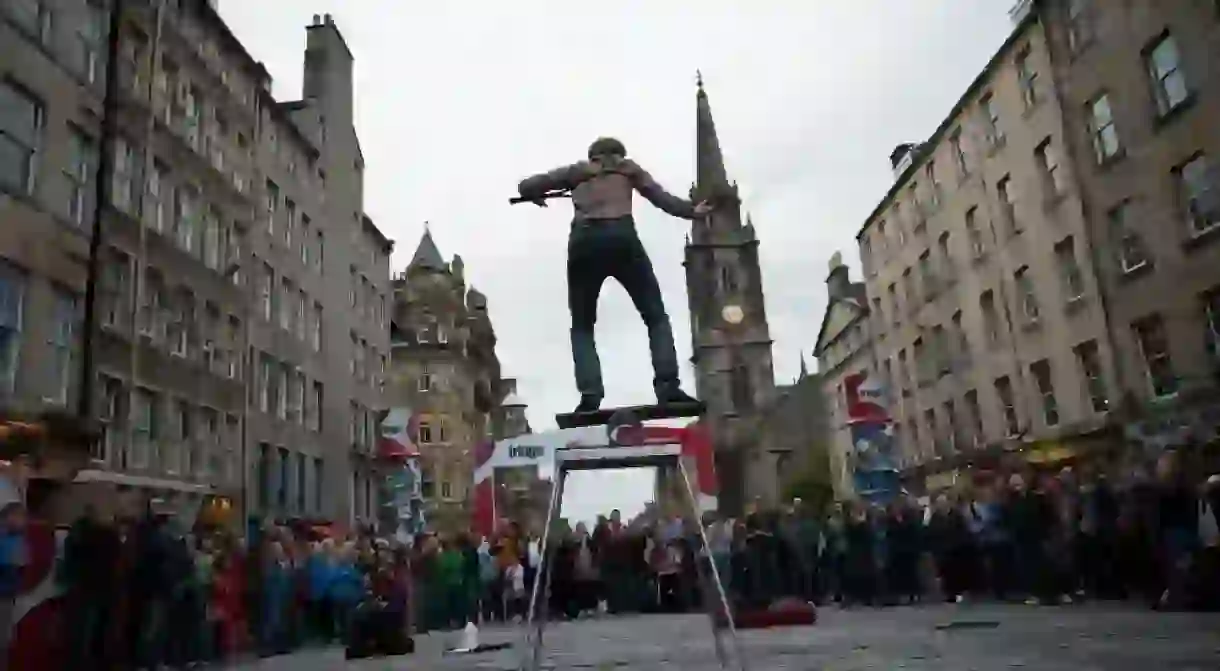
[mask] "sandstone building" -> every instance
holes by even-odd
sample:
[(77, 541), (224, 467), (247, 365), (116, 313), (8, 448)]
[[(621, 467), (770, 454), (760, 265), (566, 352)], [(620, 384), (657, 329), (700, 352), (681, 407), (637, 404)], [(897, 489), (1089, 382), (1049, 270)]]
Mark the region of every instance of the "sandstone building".
[(417, 420), (417, 442), (422, 456), (423, 490), (430, 526), (442, 530), (466, 529), (470, 521), (469, 498), (476, 445), (495, 438), (497, 426), (519, 426), (524, 420), (524, 407), (503, 391), (499, 362), (495, 352), (496, 339), (484, 295), (466, 284), (463, 261), (457, 256), (445, 263), (430, 233), (426, 228), (407, 269), (394, 277), (392, 312), (392, 351), (387, 398), (390, 407), (409, 408)]

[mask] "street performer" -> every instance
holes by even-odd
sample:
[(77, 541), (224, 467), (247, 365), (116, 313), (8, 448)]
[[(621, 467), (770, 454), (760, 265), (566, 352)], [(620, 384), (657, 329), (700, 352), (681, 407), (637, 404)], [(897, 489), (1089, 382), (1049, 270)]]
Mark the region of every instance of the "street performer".
[(598, 410), (604, 395), (601, 368), (595, 344), (594, 329), (598, 296), (607, 277), (614, 277), (628, 293), (647, 328), (654, 375), (653, 387), (659, 405), (694, 403), (694, 399), (682, 391), (672, 329), (650, 259), (638, 237), (632, 215), (633, 189), (661, 210), (673, 216), (691, 220), (708, 214), (713, 208), (706, 202), (695, 204), (666, 192), (640, 165), (629, 159), (622, 141), (606, 137), (597, 139), (588, 149), (588, 159), (527, 178), (518, 184), (521, 198), (545, 206), (544, 197), (551, 191), (570, 191), (574, 212), (568, 244), (567, 274), (573, 363), (580, 400), (576, 414)]

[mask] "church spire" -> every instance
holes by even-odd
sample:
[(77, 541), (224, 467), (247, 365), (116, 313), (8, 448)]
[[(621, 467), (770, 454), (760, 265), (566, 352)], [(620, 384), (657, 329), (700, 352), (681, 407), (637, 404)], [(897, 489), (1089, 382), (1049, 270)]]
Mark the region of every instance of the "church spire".
[(803, 350), (800, 354), (800, 367), (799, 380), (805, 380), (808, 376), (808, 370), (805, 357)]
[(697, 88), (696, 101), (697, 105), (696, 136), (697, 191), (705, 198), (713, 196), (732, 193), (725, 166), (707, 94), (704, 89), (702, 74), (697, 72)]

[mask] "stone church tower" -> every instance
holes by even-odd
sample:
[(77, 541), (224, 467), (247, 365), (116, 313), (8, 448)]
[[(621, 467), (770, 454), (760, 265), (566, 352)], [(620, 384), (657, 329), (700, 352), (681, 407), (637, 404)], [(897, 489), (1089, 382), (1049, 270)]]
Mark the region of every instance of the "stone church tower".
[(743, 223), (737, 185), (728, 178), (708, 99), (700, 77), (697, 92), (696, 146), (697, 180), (691, 191), (693, 201), (710, 200), (718, 206), (710, 216), (695, 222), (684, 254), (697, 396), (708, 405), (706, 420), (714, 440), (721, 489), (720, 508), (735, 515), (754, 497), (768, 498), (776, 479), (750, 426), (775, 397), (772, 346), (766, 313), (756, 233), (748, 215)]

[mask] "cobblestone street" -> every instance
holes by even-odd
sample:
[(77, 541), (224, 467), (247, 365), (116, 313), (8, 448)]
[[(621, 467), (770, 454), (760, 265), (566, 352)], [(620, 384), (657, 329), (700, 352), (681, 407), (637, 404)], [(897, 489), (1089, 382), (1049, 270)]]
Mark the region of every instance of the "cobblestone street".
[[(990, 605), (939, 605), (912, 608), (842, 610), (825, 608), (818, 626), (742, 632), (741, 638), (750, 671), (793, 669), (813, 671), (890, 670), (982, 671), (1023, 668), (1041, 671), (1173, 671), (1214, 670), (1220, 657), (1220, 616), (1203, 614), (1157, 614), (1141, 610), (1089, 605), (1061, 608)], [(698, 670), (718, 668), (705, 616), (644, 616), (558, 624), (548, 629), (548, 669), (671, 669)], [(477, 655), (446, 655), (443, 650), (456, 644), (458, 634), (422, 637), (416, 655), (345, 663), (340, 649), (317, 650), (256, 662), (237, 668), (264, 671), (326, 671), (343, 668), (377, 670), (412, 669), (463, 670), (468, 669), (515, 670), (521, 655), (518, 630), (488, 628), (481, 634), (483, 643), (517, 641), (515, 649)]]

